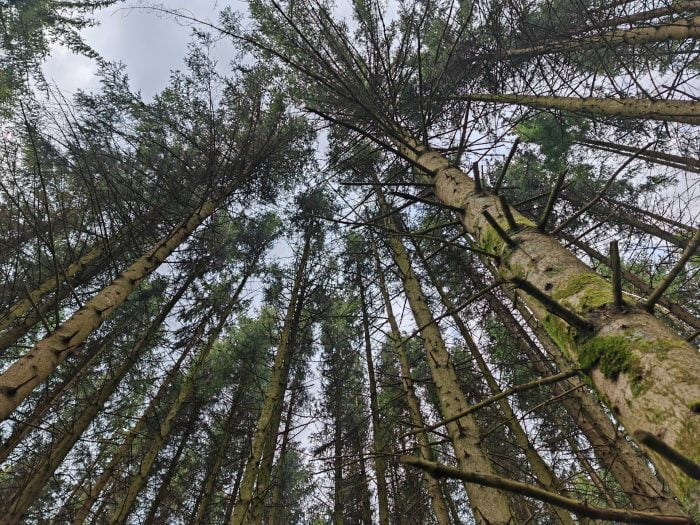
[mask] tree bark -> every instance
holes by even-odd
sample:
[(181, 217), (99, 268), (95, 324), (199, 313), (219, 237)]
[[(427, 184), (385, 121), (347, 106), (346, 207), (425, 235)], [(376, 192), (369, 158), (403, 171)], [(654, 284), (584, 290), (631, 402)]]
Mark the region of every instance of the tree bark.
[(386, 463), (384, 446), (383, 431), (380, 422), (376, 380), (372, 354), (369, 320), (365, 287), (358, 263), (357, 278), (360, 294), (366, 362), (367, 367), (370, 398), (370, 408), (372, 424), (372, 447), (376, 476), (379, 518), (380, 525), (389, 525), (389, 504), (386, 477)]
[[(575, 362), (587, 363), (589, 376), (598, 393), (630, 434), (637, 430), (650, 431), (696, 462), (700, 460), (700, 453), (695, 436), (700, 435), (700, 415), (692, 411), (689, 404), (700, 398), (700, 357), (695, 348), (653, 316), (638, 306), (629, 305), (625, 313), (613, 308), (612, 286), (558, 243), (556, 239), (537, 230), (532, 222), (510, 207), (510, 211), (520, 228), (509, 233), (510, 244), (492, 227), (483, 212), (487, 211), (503, 230), (510, 229), (496, 196), (487, 191), (478, 191), (473, 182), (462, 170), (451, 166), (445, 158), (406, 137), (407, 144), (399, 143), (401, 153), (433, 177), (435, 194), (442, 203), (462, 210), (461, 222), (477, 247), (498, 257), (498, 273), (505, 279), (519, 278), (555, 300), (592, 327), (573, 326), (548, 310), (539, 300), (521, 291), (520, 295), (566, 356)], [(700, 503), (699, 484), (662, 457), (651, 452), (658, 470), (682, 501)], [(613, 364), (619, 357), (623, 365)], [(653, 415), (664, 414), (661, 420)]]
[(655, 120), (685, 123), (700, 125), (700, 102), (681, 100), (651, 100), (640, 98), (621, 99), (588, 97), (583, 98), (559, 96), (542, 96), (511, 94), (470, 94), (465, 96), (449, 97), (452, 99), (477, 101), (527, 106), (544, 109), (554, 109), (605, 117)]
[(228, 302), (222, 309), (218, 323), (208, 335), (207, 340), (189, 369), (181, 387), (166, 416), (161, 423), (157, 431), (150, 436), (149, 446), (126, 492), (117, 503), (116, 507), (108, 521), (112, 525), (125, 523), (139, 494), (148, 480), (154, 463), (162, 447), (166, 442), (181, 411), (185, 404), (192, 396), (196, 390), (200, 372), (206, 363), (211, 350), (225, 327), (229, 316), (235, 307), (248, 279), (252, 273), (252, 269), (248, 269)]
[[(431, 313), (424, 293), (417, 276), (413, 270), (408, 254), (400, 238), (394, 235), (388, 235), (388, 242), (392, 252), (392, 256), (401, 276), (405, 293), (422, 337), (428, 363), (437, 392), (442, 416), (447, 419), (463, 412), (469, 406), (460, 386), (453, 363), (439, 329)], [(480, 445), (480, 433), (475, 417), (467, 416), (446, 426), (453, 446), (458, 464), (464, 469), (470, 468), (488, 474), (493, 474), (492, 464)], [(465, 484), (475, 521), (481, 525), (501, 525), (509, 523), (515, 518), (507, 495), (501, 491), (487, 488), (472, 484)], [(379, 200), (381, 213), (386, 216), (385, 223), (388, 229), (392, 231), (398, 230), (395, 222), (390, 216), (391, 211), (384, 200), (381, 188), (377, 186), (375, 192)]]
[[(376, 274), (385, 309), (390, 326), (392, 342), (399, 361), (401, 376), (401, 383), (409, 413), (411, 424), (414, 430), (419, 430), (425, 427), (420, 407), (420, 403), (414, 389), (410, 366), (398, 324), (396, 320), (375, 244), (372, 241), (372, 245), (376, 266)], [(439, 525), (451, 525), (451, 521), (447, 503), (439, 482), (425, 470), (423, 476), (431, 502), (434, 516)], [(416, 435), (420, 457), (428, 461), (434, 461), (433, 449), (430, 445), (427, 433), (419, 431)]]
[(311, 249), (311, 235), (307, 232), (305, 236), (304, 245), (292, 288), (290, 302), (287, 309), (280, 339), (268, 385), (266, 389), (262, 408), (252, 440), (250, 454), (248, 458), (239, 490), (239, 494), (231, 519), (231, 525), (243, 525), (248, 518), (255, 495), (254, 489), (264, 454), (267, 434), (274, 431), (275, 437), (278, 431), (279, 421), (274, 427), (275, 415), (281, 411), (284, 394), (286, 389), (290, 364), (290, 358), (292, 339), (301, 306), (301, 293), (305, 280), (305, 272)]
[(198, 208), (187, 220), (174, 229), (158, 244), (137, 260), (109, 285), (103, 289), (85, 304), (58, 328), (39, 342), (32, 350), (15, 362), (0, 375), (0, 421), (5, 420), (14, 410), (39, 384), (43, 383), (56, 368), (83, 343), (92, 332), (96, 329), (125, 301), (140, 282), (158, 268), (163, 261), (208, 217), (217, 209), (234, 188), (228, 188), (223, 197), (207, 201)]

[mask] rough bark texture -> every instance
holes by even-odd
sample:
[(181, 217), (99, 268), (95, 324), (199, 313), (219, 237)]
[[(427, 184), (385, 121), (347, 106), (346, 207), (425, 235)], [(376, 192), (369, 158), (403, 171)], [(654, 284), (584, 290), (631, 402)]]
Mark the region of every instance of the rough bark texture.
[(586, 113), (592, 115), (607, 117), (642, 119), (700, 124), (700, 102), (680, 100), (654, 100), (630, 98), (622, 99), (587, 97), (586, 98), (555, 96), (541, 96), (510, 94), (471, 94), (466, 96), (453, 98), (477, 101), (519, 105), (548, 109), (556, 109), (565, 111)]
[[(420, 407), (420, 403), (414, 389), (410, 366), (397, 320), (394, 315), (390, 297), (375, 247), (373, 245), (377, 267), (376, 273), (388, 320), (390, 325), (392, 342), (399, 361), (401, 376), (401, 383), (409, 413), (412, 428), (419, 430), (425, 427)], [(447, 504), (439, 481), (425, 471), (423, 475), (435, 518), (439, 525), (451, 525), (451, 520)], [(421, 458), (428, 461), (434, 461), (434, 454), (427, 435), (424, 431), (416, 434), (418, 445), (418, 450)]]
[(184, 222), (176, 228), (157, 245), (136, 261), (111, 283), (86, 303), (57, 329), (39, 342), (35, 347), (9, 367), (0, 377), (0, 421), (6, 419), (14, 410), (33, 390), (36, 386), (44, 382), (55, 369), (86, 340), (91, 333), (126, 300), (140, 282), (158, 268), (163, 261), (210, 215), (222, 204), (220, 199), (205, 202)]
[[(558, 396), (570, 391), (560, 402), (575, 424), (591, 444), (598, 461), (613, 477), (628, 496), (632, 505), (636, 509), (672, 514), (678, 514), (682, 512), (662, 482), (651, 472), (644, 457), (630, 445), (598, 403), (587, 390), (580, 388), (581, 382), (577, 380), (550, 385), (554, 394)], [(496, 294), (487, 294), (489, 304), (513, 338), (538, 372), (544, 377), (556, 373), (555, 369), (550, 367), (549, 361), (541, 352), (528, 333)], [(527, 324), (561, 372), (570, 370), (571, 366), (548, 334), (536, 322), (519, 301), (519, 309)], [(476, 271), (472, 270), (468, 273), (476, 286), (481, 288), (484, 284)]]
[[(432, 378), (436, 386), (442, 416), (447, 419), (462, 413), (469, 406), (460, 386), (455, 369), (439, 328), (435, 322), (418, 279), (412, 268), (408, 254), (400, 238), (391, 234), (388, 239), (393, 258), (401, 276), (405, 293), (417, 324), (419, 328)], [(493, 474), (494, 470), (490, 461), (480, 445), (480, 432), (475, 418), (470, 415), (448, 424), (447, 428), (455, 453), (458, 464), (464, 469), (468, 468), (488, 474)], [(466, 489), (475, 520), (481, 525), (510, 523), (514, 518), (508, 497), (504, 492), (466, 483)], [(383, 201), (381, 190), (376, 188), (383, 214), (389, 213), (389, 209)], [(391, 230), (397, 230), (393, 220), (387, 219), (387, 227)]]
[[(498, 400), (498, 405), (517, 444), (523, 451), (530, 465), (533, 475), (543, 488), (569, 497), (570, 493), (565, 488), (564, 484), (549, 467), (537, 450), (533, 446), (506, 398)], [(454, 305), (438, 281), (430, 265), (423, 259), (424, 266), (434, 288), (438, 293), (448, 311), (453, 312), (451, 316), (470, 353), (486, 382), (492, 394), (496, 395), (502, 392), (500, 387), (491, 372), (472, 336), (466, 324), (459, 315)], [(571, 514), (564, 509), (554, 506), (555, 513), (563, 525), (574, 525)]]
[[(579, 330), (547, 311), (542, 303), (525, 293), (520, 294), (567, 358), (587, 369), (590, 380), (601, 397), (631, 435), (636, 430), (645, 430), (654, 434), (696, 462), (700, 461), (700, 415), (690, 409), (700, 398), (700, 357), (697, 350), (649, 313), (629, 304), (626, 312), (621, 313), (610, 307), (612, 300), (612, 286), (568, 251), (554, 238), (538, 231), (530, 221), (511, 207), (511, 212), (520, 228), (509, 234), (515, 245), (511, 248), (484, 217), (483, 212), (487, 210), (506, 231), (508, 225), (497, 198), (488, 191), (477, 192), (472, 180), (461, 170), (451, 166), (444, 157), (408, 139), (409, 144), (398, 144), (404, 155), (433, 176), (435, 195), (444, 203), (462, 210), (461, 223), (480, 249), (499, 256), (498, 273), (507, 279), (517, 277), (525, 280), (589, 323), (592, 330)], [(690, 504), (700, 504), (700, 485), (663, 458), (651, 452), (658, 469), (680, 499)]]

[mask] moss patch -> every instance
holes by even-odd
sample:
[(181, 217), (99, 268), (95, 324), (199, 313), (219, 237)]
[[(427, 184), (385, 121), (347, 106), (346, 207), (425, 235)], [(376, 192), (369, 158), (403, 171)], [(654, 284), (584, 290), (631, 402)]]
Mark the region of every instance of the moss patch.
[(616, 379), (620, 373), (630, 373), (639, 368), (637, 359), (630, 350), (631, 343), (629, 339), (623, 336), (616, 335), (614, 336), (600, 336), (594, 337), (579, 347), (578, 352), (579, 364), (585, 370), (589, 370), (595, 367), (599, 367), (604, 376), (611, 379)]
[(569, 277), (563, 284), (559, 284), (551, 296), (557, 300), (566, 299), (578, 294), (580, 294), (575, 302), (566, 301), (567, 306), (573, 307), (579, 313), (584, 313), (597, 308), (610, 304), (613, 300), (611, 286), (605, 279), (593, 273), (580, 273)]

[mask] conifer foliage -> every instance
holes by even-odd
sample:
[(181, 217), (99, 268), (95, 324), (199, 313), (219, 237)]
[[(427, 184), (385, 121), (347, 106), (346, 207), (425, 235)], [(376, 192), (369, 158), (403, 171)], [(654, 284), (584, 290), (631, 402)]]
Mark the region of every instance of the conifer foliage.
[[(31, 1), (0, 4), (0, 360), (0, 524), (44, 523), (331, 524), (562, 524), (611, 522), (691, 525), (700, 521), (700, 230), (698, 226), (700, 87), (697, 80), (700, 3), (694, 0), (556, 1), (359, 0), (350, 2), (250, 0), (237, 11), (225, 6), (215, 22), (160, 6), (141, 5), (124, 18), (151, 15), (194, 30), (184, 65), (150, 100), (131, 90), (127, 67), (101, 59), (80, 32), (116, 1)], [(98, 62), (99, 88), (67, 96), (42, 80), (42, 60), (61, 44)], [(225, 40), (229, 64), (211, 58)]]

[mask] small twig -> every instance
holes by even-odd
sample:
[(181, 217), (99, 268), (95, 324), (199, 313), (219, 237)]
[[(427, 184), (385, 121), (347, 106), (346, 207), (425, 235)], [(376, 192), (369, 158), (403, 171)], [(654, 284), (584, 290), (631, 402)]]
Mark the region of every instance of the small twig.
[(514, 155), (520, 142), (519, 136), (514, 142), (504, 164), (504, 165), (495, 183), (493, 190), (495, 194), (498, 194), (507, 171)]
[(537, 226), (540, 231), (544, 231), (554, 207), (556, 200), (561, 189), (568, 170), (563, 170), (559, 175), (552, 189), (545, 207)]
[(456, 415), (429, 426), (422, 427), (401, 436), (404, 437), (411, 435), (434, 430), (453, 421), (460, 419), (465, 416), (482, 408), (513, 394), (564, 380), (577, 375), (577, 370), (570, 371), (561, 373), (512, 387), (501, 392), (472, 406), (460, 413)]
[(490, 225), (497, 233), (508, 246), (512, 248), (516, 246), (515, 242), (486, 209), (481, 213)]
[(610, 242), (610, 266), (612, 273), (612, 283), (614, 303), (617, 310), (622, 312), (624, 309), (624, 304), (622, 286), (622, 280), (618, 241), (614, 240)]
[(542, 303), (546, 310), (562, 319), (580, 331), (589, 331), (593, 326), (587, 321), (574, 312), (565, 307), (555, 300), (540, 290), (528, 281), (519, 277), (514, 277), (510, 280), (516, 287), (521, 289)]
[(700, 480), (700, 465), (684, 455), (651, 433), (643, 430), (638, 430), (633, 433), (636, 440), (663, 457), (676, 466), (688, 476), (696, 480)]
[(483, 190), (483, 186), (482, 184), (480, 175), (478, 162), (474, 162), (473, 166), (472, 167), (473, 173), (473, 177), (475, 189), (477, 193), (481, 193)]
[(506, 199), (500, 194), (498, 197), (502, 212), (508, 222), (509, 228), (512, 231), (518, 229), (518, 225), (515, 220), (513, 216), (512, 211)]
[(359, 182), (341, 181), (340, 184), (346, 186), (382, 186), (393, 187), (408, 186), (429, 187), (433, 187), (434, 183), (408, 182), (393, 183), (385, 182)]
[(661, 298), (663, 294), (673, 282), (683, 269), (690, 258), (693, 256), (700, 246), (700, 228), (698, 228), (682, 254), (679, 260), (673, 268), (669, 272), (663, 281), (652, 292), (643, 306), (647, 311), (652, 312), (656, 303)]

